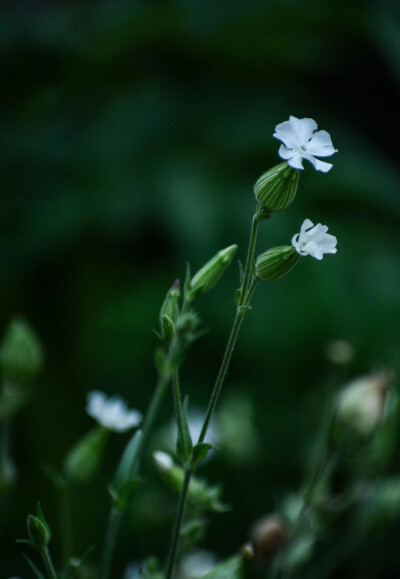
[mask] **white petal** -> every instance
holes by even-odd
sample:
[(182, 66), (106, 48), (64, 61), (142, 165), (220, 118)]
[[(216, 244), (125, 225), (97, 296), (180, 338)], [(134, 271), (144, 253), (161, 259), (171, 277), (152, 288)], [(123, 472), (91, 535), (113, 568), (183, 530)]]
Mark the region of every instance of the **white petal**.
[(317, 129), (317, 124), (312, 118), (307, 118), (299, 119), (293, 116), (290, 116), (290, 121), (292, 125), (294, 133), (299, 143), (303, 144), (311, 139), (312, 135)]
[(305, 219), (301, 227), (300, 232), (302, 234), (304, 234), (305, 231), (313, 227), (314, 226), (313, 222), (309, 219)]
[(281, 158), (285, 160), (287, 160), (293, 157), (295, 154), (293, 150), (288, 148), (284, 145), (282, 144), (279, 149), (278, 153)]
[(289, 160), (288, 161), (289, 166), (290, 166), (295, 169), (303, 169), (302, 158), (301, 154), (295, 153), (293, 157)]
[(298, 142), (295, 134), (293, 128), (292, 124), (289, 120), (279, 124), (275, 127), (275, 131), (273, 136), (284, 143), (288, 148), (296, 148), (302, 144)]
[(307, 151), (311, 154), (316, 156), (320, 156), (324, 157), (329, 156), (337, 152), (337, 149), (334, 148), (329, 133), (326, 131), (321, 130), (314, 134), (309, 142), (307, 146)]
[(326, 173), (331, 169), (333, 165), (332, 164), (321, 161), (309, 154), (304, 154), (303, 157), (307, 160), (314, 166), (317, 171), (322, 171), (320, 172)]

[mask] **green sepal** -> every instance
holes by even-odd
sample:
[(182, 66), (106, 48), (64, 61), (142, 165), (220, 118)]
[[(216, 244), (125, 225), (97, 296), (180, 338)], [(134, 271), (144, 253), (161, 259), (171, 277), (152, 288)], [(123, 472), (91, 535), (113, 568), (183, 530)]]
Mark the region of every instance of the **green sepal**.
[(200, 442), (202, 443), (198, 443), (193, 447), (192, 460), (191, 466), (196, 467), (200, 462), (206, 458), (210, 450), (214, 448), (212, 444), (205, 442)]
[(237, 245), (231, 245), (216, 253), (193, 277), (190, 283), (190, 288), (189, 299), (192, 300), (207, 292), (214, 287), (231, 263), (237, 250)]
[(274, 281), (282, 277), (288, 273), (298, 261), (300, 257), (298, 253), (293, 246), (281, 246), (270, 249), (259, 256), (256, 261), (256, 269), (258, 278), (267, 281)]
[(274, 167), (262, 175), (257, 181), (254, 186), (254, 192), (258, 201), (268, 212), (284, 210), (293, 200), (296, 195), (300, 171), (289, 166), (286, 161)]
[(204, 575), (203, 579), (244, 579), (245, 575), (244, 564), (244, 558), (240, 555), (236, 555), (220, 564), (212, 570)]
[(178, 433), (176, 451), (177, 456), (180, 461), (184, 464), (188, 464), (190, 461), (192, 456), (193, 444), (190, 432), (188, 418), (188, 397), (185, 398), (181, 407), (182, 413), (182, 429), (178, 420)]
[(6, 331), (0, 350), (0, 363), (2, 367), (4, 379), (12, 381), (23, 381), (36, 375), (42, 369), (44, 356), (43, 347), (39, 339), (29, 325), (22, 319), (17, 318), (12, 320)]
[[(31, 560), (26, 554), (22, 554), (22, 555), (24, 558), (37, 579), (45, 579), (45, 577), (38, 568)], [(18, 541), (21, 542), (23, 541)]]

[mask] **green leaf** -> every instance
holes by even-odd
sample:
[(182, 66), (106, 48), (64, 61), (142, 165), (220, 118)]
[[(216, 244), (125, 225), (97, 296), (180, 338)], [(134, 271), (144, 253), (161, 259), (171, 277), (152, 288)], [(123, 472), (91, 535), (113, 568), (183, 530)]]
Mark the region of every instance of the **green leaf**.
[(205, 459), (209, 452), (213, 447), (213, 445), (209, 443), (203, 442), (197, 444), (193, 447), (192, 464), (193, 467), (197, 466), (201, 461)]
[(204, 575), (203, 579), (244, 579), (244, 563), (243, 559), (241, 555), (237, 555), (225, 561), (209, 572)]
[(140, 478), (134, 478), (122, 482), (117, 491), (114, 487), (110, 486), (109, 489), (110, 494), (114, 502), (116, 507), (121, 510), (125, 510), (126, 509), (133, 494), (137, 488), (140, 482)]
[(30, 559), (26, 554), (21, 555), (23, 556), (27, 563), (37, 579), (45, 579), (45, 577), (38, 568)]
[(191, 459), (193, 446), (192, 439), (190, 433), (188, 419), (188, 397), (186, 397), (181, 407), (181, 412), (182, 424), (178, 423), (177, 455), (179, 459), (184, 463), (188, 463)]

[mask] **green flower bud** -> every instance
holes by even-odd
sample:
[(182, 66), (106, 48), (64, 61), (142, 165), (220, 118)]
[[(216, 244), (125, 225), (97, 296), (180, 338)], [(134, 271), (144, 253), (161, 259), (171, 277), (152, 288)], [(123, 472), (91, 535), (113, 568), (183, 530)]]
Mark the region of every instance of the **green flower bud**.
[(45, 519), (41, 508), (38, 502), (37, 508), (37, 512), (36, 516), (29, 514), (27, 520), (27, 526), (29, 538), (32, 545), (34, 547), (40, 551), (47, 548), (50, 542), (51, 538), (51, 532), (50, 528)]
[(27, 323), (19, 319), (14, 319), (7, 329), (4, 338), (0, 351), (0, 360), (5, 379), (18, 381), (33, 377), (40, 371), (43, 363), (43, 352), (41, 344), (37, 337)]
[(197, 272), (193, 277), (190, 284), (190, 288), (189, 299), (193, 299), (212, 289), (219, 280), (232, 261), (237, 249), (237, 245), (232, 245), (220, 251)]
[(293, 246), (282, 246), (273, 248), (260, 255), (257, 259), (256, 264), (256, 268), (258, 277), (264, 280), (270, 281), (274, 281), (282, 277), (288, 273), (297, 262), (300, 256), (299, 255)]
[(179, 280), (176, 280), (172, 286), (168, 291), (160, 311), (160, 317), (159, 319), (161, 336), (167, 341), (170, 341), (174, 335), (176, 322), (179, 316), (179, 308), (180, 286)]
[(67, 455), (64, 461), (63, 468), (65, 475), (70, 479), (76, 482), (84, 482), (92, 478), (96, 473), (100, 465), (102, 460), (109, 431), (101, 427), (97, 427), (92, 430), (76, 443)]
[(296, 170), (289, 166), (286, 161), (274, 167), (262, 175), (257, 181), (254, 186), (254, 190), (257, 200), (269, 211), (280, 211), (286, 208), (293, 200), (296, 194), (299, 177), (299, 170)]

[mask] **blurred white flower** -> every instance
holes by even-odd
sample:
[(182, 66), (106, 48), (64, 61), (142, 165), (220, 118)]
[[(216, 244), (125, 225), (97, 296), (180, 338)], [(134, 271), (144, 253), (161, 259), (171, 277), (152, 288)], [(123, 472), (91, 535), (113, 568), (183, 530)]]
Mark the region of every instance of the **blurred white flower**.
[(391, 375), (385, 372), (380, 372), (369, 376), (365, 376), (354, 380), (339, 394), (337, 405), (337, 414), (340, 419), (362, 435), (367, 436), (371, 435), (384, 419), (388, 392), (389, 387), (391, 383)]
[(203, 550), (199, 550), (188, 554), (183, 557), (178, 571), (178, 579), (200, 579), (209, 572), (216, 566), (218, 561), (215, 555), (211, 552)]
[(333, 164), (321, 161), (315, 157), (328, 157), (338, 151), (333, 146), (329, 133), (323, 130), (317, 131), (317, 124), (313, 119), (307, 118), (299, 119), (291, 115), (288, 121), (278, 124), (275, 128), (275, 132), (273, 136), (283, 143), (280, 147), (279, 154), (282, 159), (287, 160), (289, 165), (295, 169), (303, 169), (303, 159), (307, 160), (314, 166), (316, 170), (326, 173), (331, 169)]
[(325, 253), (335, 254), (337, 251), (336, 247), (337, 241), (336, 237), (327, 233), (328, 227), (321, 224), (314, 225), (311, 220), (306, 219), (301, 226), (300, 233), (293, 236), (292, 241), (293, 246), (299, 254), (303, 256), (309, 255), (321, 261)]
[(93, 418), (102, 426), (110, 430), (118, 432), (123, 432), (135, 427), (139, 426), (142, 420), (142, 414), (137, 410), (128, 408), (125, 401), (122, 398), (115, 396), (108, 398), (103, 392), (97, 391), (92, 391), (87, 394), (87, 401), (86, 410), (89, 415)]
[(154, 460), (159, 469), (163, 471), (167, 471), (171, 469), (174, 465), (173, 459), (172, 459), (170, 455), (162, 451), (154, 451), (153, 456)]

